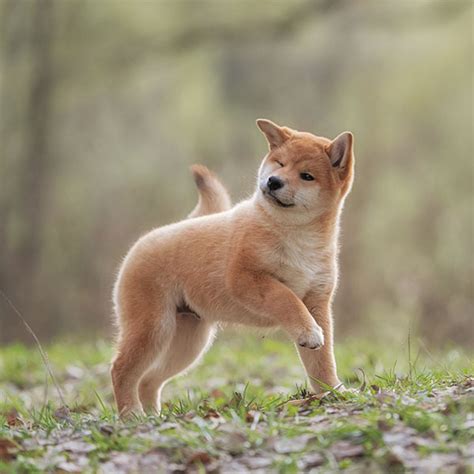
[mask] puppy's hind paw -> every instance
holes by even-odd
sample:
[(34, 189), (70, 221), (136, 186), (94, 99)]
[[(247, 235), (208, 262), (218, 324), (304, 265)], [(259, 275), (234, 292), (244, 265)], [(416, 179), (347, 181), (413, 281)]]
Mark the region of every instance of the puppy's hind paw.
[(314, 350), (321, 348), (324, 344), (324, 336), (321, 328), (318, 327), (310, 331), (307, 331), (300, 335), (297, 341), (299, 346)]

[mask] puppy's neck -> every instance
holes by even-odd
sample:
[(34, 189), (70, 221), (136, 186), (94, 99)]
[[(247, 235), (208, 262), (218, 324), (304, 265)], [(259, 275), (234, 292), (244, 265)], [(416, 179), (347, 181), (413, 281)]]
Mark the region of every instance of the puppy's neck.
[(340, 203), (334, 208), (324, 210), (310, 221), (304, 220), (299, 221), (298, 217), (292, 214), (293, 209), (286, 209), (271, 211), (257, 199), (253, 198), (251, 203), (255, 209), (260, 220), (270, 226), (281, 234), (291, 236), (295, 234), (302, 234), (317, 235), (328, 242), (336, 242), (338, 237), (340, 216), (342, 208), (342, 203)]
[(325, 237), (329, 240), (337, 240), (339, 232), (339, 225), (341, 210), (341, 205), (336, 208), (327, 210), (317, 217), (308, 225), (308, 229), (312, 231), (317, 233), (323, 237)]

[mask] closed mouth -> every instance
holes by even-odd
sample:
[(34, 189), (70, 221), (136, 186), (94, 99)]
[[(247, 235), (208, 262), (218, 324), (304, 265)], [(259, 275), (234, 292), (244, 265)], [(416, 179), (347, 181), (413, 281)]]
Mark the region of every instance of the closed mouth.
[(266, 197), (267, 196), (271, 198), (271, 200), (281, 207), (287, 208), (292, 207), (296, 206), (295, 205), (294, 203), (285, 203), (278, 199), (271, 191), (264, 192), (264, 193)]

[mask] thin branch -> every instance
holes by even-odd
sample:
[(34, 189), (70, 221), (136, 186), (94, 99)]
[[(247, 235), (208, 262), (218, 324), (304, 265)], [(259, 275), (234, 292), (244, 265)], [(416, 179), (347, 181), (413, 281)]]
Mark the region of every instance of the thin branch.
[(0, 288), (0, 293), (3, 297), (10, 307), (22, 322), (26, 328), (33, 338), (36, 344), (41, 356), (46, 369), (57, 391), (60, 400), (62, 405), (65, 406), (66, 404), (60, 388), (55, 377), (53, 372), (47, 355), (40, 342), (38, 338), (34, 332), (31, 327), (21, 314), (20, 312), (12, 302)]

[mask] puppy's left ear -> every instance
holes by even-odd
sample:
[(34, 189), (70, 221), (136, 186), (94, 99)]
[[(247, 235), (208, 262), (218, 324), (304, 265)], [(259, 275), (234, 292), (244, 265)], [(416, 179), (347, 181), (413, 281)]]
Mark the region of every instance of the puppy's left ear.
[(326, 151), (329, 156), (332, 165), (337, 171), (341, 179), (344, 180), (348, 177), (352, 168), (354, 159), (353, 154), (353, 134), (350, 132), (344, 132), (339, 135), (326, 147)]

